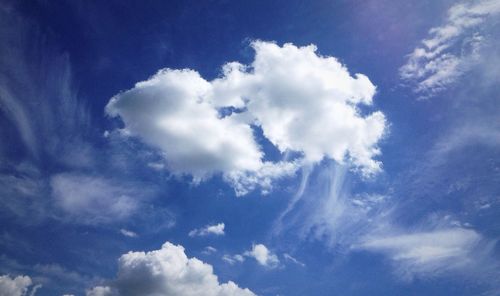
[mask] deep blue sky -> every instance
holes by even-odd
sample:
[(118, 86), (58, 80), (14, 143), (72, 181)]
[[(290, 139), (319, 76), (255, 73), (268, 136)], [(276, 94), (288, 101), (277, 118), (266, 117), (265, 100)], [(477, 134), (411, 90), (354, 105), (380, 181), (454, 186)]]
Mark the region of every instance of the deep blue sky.
[[(154, 294), (124, 294), (118, 271), (118, 257), (130, 251), (157, 251), (166, 241), (185, 247), (185, 253), (213, 266), (220, 283), (232, 281), (258, 295), (500, 295), (500, 247), (497, 242), (500, 235), (500, 84), (499, 78), (500, 46), (498, 42), (500, 5), (497, 0), (463, 1), (31, 1), (0, 1), (0, 275), (29, 276), (37, 295), (83, 295), (94, 286), (108, 286), (118, 295), (158, 295)], [(193, 182), (192, 173), (175, 174), (192, 163), (184, 158), (180, 169), (169, 166), (169, 154), (192, 148), (150, 131), (154, 111), (176, 106), (154, 105), (139, 115), (149, 92), (125, 92), (163, 69), (192, 69), (208, 82), (224, 76), (220, 67), (233, 60), (251, 66), (258, 49), (251, 48), (257, 39), (281, 49), (289, 42), (301, 53), (307, 45), (315, 44), (318, 62), (334, 56), (352, 76), (357, 72), (367, 76), (376, 89), (369, 104), (348, 103), (362, 120), (377, 111), (385, 116), (384, 133), (369, 147), (377, 147), (381, 153), (368, 158), (381, 162), (381, 169), (369, 176), (363, 175), (361, 160), (346, 156), (343, 162), (325, 153), (322, 160), (298, 166), (293, 175), (272, 178), (272, 188), (265, 194), (259, 186), (238, 197), (225, 171), (215, 171), (200, 182)], [(255, 122), (251, 125), (252, 137), (267, 161), (307, 158), (308, 150), (282, 152), (269, 134), (271, 127)], [(294, 90), (278, 88), (280, 92), (305, 93), (300, 110), (310, 110), (334, 125), (346, 118), (333, 109), (331, 115), (313, 107), (319, 102), (314, 91), (300, 85)], [(249, 104), (237, 111), (263, 121), (265, 111), (252, 111), (252, 93), (281, 82), (269, 79), (243, 95)], [(280, 263), (262, 262), (250, 250), (261, 243)], [(188, 235), (193, 230), (224, 222), (224, 234)], [(113, 96), (138, 104), (115, 107), (118, 117), (104, 111)], [(304, 145), (317, 143), (305, 124)], [(343, 140), (326, 132), (321, 135), (335, 146)], [(192, 131), (204, 142), (216, 141), (202, 132)], [(416, 48), (426, 48), (427, 58), (412, 54)], [(438, 41), (442, 48), (427, 46), (425, 40)], [(135, 121), (144, 120), (145, 128), (135, 130)], [(159, 89), (160, 96), (170, 97), (167, 87)], [(5, 289), (0, 280), (0, 295), (10, 295)], [(408, 73), (403, 67), (418, 62)], [(305, 64), (312, 73), (317, 70), (313, 64)], [(120, 129), (132, 131), (131, 137), (121, 133)], [(457, 32), (438, 31), (452, 26)], [(296, 61), (290, 58), (282, 67), (287, 67)], [(229, 160), (232, 152), (222, 147)], [(356, 137), (349, 132), (339, 137)], [(334, 88), (340, 80), (330, 80)], [(217, 251), (206, 252), (209, 245)], [(347, 152), (354, 156), (356, 147)], [(239, 253), (244, 262), (235, 259)]]

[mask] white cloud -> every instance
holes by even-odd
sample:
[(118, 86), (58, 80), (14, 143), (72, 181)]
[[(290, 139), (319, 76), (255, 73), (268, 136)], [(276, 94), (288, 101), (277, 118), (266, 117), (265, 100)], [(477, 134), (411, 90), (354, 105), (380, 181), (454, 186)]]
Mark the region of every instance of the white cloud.
[[(380, 152), (375, 146), (382, 136), (385, 126), (385, 116), (379, 111), (365, 117), (361, 116), (356, 106), (358, 104), (370, 105), (376, 89), (366, 76), (357, 73), (353, 79), (345, 67), (332, 57), (324, 57), (317, 54), (315, 45), (297, 47), (292, 44), (286, 44), (281, 47), (273, 43), (257, 41), (253, 43), (256, 55), (251, 72), (246, 73), (246, 84), (242, 86), (241, 96), (249, 101), (246, 106), (263, 130), (265, 136), (282, 152), (290, 150), (302, 152), (307, 163), (315, 163), (326, 157), (342, 162), (348, 157), (355, 166), (359, 166), (365, 173), (372, 173), (380, 170), (380, 164), (372, 159)], [(227, 80), (232, 78), (228, 73)]]
[(262, 153), (253, 139), (252, 130), (248, 125), (237, 120), (235, 116), (220, 118), (216, 109), (204, 99), (210, 91), (211, 85), (194, 70), (176, 70), (166, 69), (160, 71), (148, 80), (136, 84), (135, 88), (119, 94), (112, 98), (106, 108), (107, 113), (113, 116), (119, 116), (125, 122), (125, 130), (132, 135), (137, 135), (147, 143), (162, 150), (168, 161), (168, 166), (171, 171), (178, 174), (191, 174), (196, 179), (200, 180), (215, 172), (219, 172), (247, 170), (256, 171), (262, 164), (261, 159)]
[(223, 223), (217, 223), (219, 224), (209, 225), (204, 226), (206, 227), (191, 230), (188, 235), (191, 237), (200, 236), (214, 235), (218, 236), (223, 235), (226, 233), (224, 232), (225, 224)]
[(316, 239), (323, 242), (328, 246), (343, 251), (348, 251), (351, 245), (358, 242), (359, 237), (371, 232), (390, 228), (388, 216), (392, 205), (388, 204), (389, 198), (377, 195), (361, 195), (351, 196), (351, 183), (348, 168), (334, 162), (317, 169), (314, 180), (308, 180), (307, 172), (298, 189), (298, 193), (292, 198), (288, 206), (278, 217), (273, 228), (273, 234), (277, 236), (290, 234), (302, 240)]
[(139, 194), (128, 187), (122, 185), (116, 184), (109, 180), (103, 178), (69, 173), (65, 173), (52, 176), (50, 183), (53, 197), (57, 206), (70, 216), (82, 222), (92, 224), (99, 223), (103, 223), (125, 219), (131, 215), (139, 206), (133, 195)]
[[(0, 278), (0, 296), (27, 296), (29, 292), (29, 287), (33, 284), (31, 278), (28, 276), (22, 276), (12, 277), (12, 278), (8, 275), (2, 275)], [(33, 295), (36, 291), (36, 288), (33, 289)]]
[(137, 233), (134, 232), (126, 229), (120, 229), (120, 233), (125, 236), (130, 237), (136, 237), (138, 236)]
[(202, 252), (203, 254), (208, 255), (212, 254), (217, 252), (217, 249), (211, 246), (207, 246), (207, 248), (206, 246)]
[(222, 260), (232, 265), (238, 262), (240, 262), (240, 263), (245, 261), (245, 257), (244, 257), (241, 255), (240, 254), (232, 255), (225, 254), (222, 258)]
[(305, 267), (305, 264), (294, 257), (287, 253), (284, 253), (283, 256), (286, 260), (290, 261), (300, 266)]
[(269, 250), (265, 245), (261, 244), (254, 244), (251, 250), (245, 252), (244, 255), (250, 257), (254, 258), (260, 265), (272, 268), (277, 267), (279, 263), (279, 260), (277, 256), (269, 251)]
[(245, 261), (247, 257), (252, 258), (256, 260), (258, 264), (269, 268), (273, 268), (278, 267), (280, 262), (277, 255), (271, 252), (265, 245), (261, 244), (253, 244), (251, 249), (246, 251), (241, 254), (237, 254), (233, 255), (225, 254), (222, 258), (223, 261), (232, 265), (236, 263), (241, 263)]
[(482, 238), (478, 233), (471, 229), (457, 228), (449, 228), (423, 232), (407, 233), (396, 235), (391, 235), (367, 237), (364, 242), (359, 245), (359, 248), (375, 252), (379, 252), (385, 254), (395, 263), (397, 272), (405, 279), (409, 280), (416, 276), (430, 276), (437, 275), (445, 271), (451, 271), (459, 269), (472, 268), (475, 263), (481, 259), (477, 251), (478, 245), (485, 251), (484, 245), (480, 245)]
[(485, 34), (481, 32), (481, 27), (491, 18), (500, 12), (500, 0), (483, 0), (463, 2), (453, 5), (448, 11), (447, 19), (443, 25), (433, 28), (429, 32), (430, 37), (422, 41), (422, 46), (417, 48), (409, 55), (407, 63), (399, 69), (402, 79), (416, 83), (416, 91), (421, 93), (425, 96), (431, 95), (443, 89), (455, 81), (473, 65), (477, 63), (479, 52), (485, 41)]
[[(181, 70), (163, 69), (148, 80), (137, 83), (134, 88), (115, 95), (106, 106), (106, 111), (110, 116), (119, 117), (124, 123), (123, 134), (139, 137), (146, 143), (158, 149), (164, 154), (168, 169), (175, 175), (191, 175), (197, 182), (220, 172), (234, 187), (239, 195), (244, 194), (258, 186), (262, 187), (264, 191), (270, 190), (273, 179), (293, 174), (303, 163), (314, 164), (326, 157), (341, 162), (347, 161), (367, 175), (381, 170), (380, 163), (373, 158), (380, 153), (377, 145), (385, 130), (386, 122), (383, 114), (379, 111), (363, 117), (358, 109), (359, 104), (370, 105), (376, 89), (366, 76), (358, 73), (352, 78), (346, 68), (333, 57), (324, 57), (317, 54), (315, 46), (298, 47), (291, 44), (280, 46), (269, 42), (257, 41), (252, 43), (256, 53), (255, 60), (247, 66), (235, 62), (224, 65), (222, 76), (212, 81), (205, 80), (196, 71), (188, 69)], [(264, 136), (283, 153), (290, 151), (300, 152), (300, 160), (290, 162), (267, 162), (263, 151), (256, 142), (253, 132), (254, 125), (262, 128)]]
[(115, 295), (115, 294), (110, 287), (104, 286), (96, 286), (86, 291), (86, 296), (108, 296)]
[(93, 294), (86, 294), (89, 296), (107, 296), (111, 295), (128, 296), (148, 296), (165, 295), (188, 296), (247, 296), (256, 295), (249, 290), (238, 287), (235, 283), (230, 281), (226, 283), (220, 284), (217, 277), (213, 272), (212, 266), (201, 261), (196, 258), (188, 258), (185, 253), (183, 247), (166, 242), (161, 249), (148, 252), (130, 252), (121, 256), (119, 260), (119, 269), (117, 278), (112, 285), (106, 286), (96, 287), (91, 290)]

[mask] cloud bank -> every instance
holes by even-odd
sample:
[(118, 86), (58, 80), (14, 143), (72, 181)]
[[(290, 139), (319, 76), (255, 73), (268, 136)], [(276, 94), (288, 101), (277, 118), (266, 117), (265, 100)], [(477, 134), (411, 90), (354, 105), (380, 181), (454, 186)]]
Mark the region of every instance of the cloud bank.
[[(146, 81), (138, 82), (134, 88), (115, 95), (106, 106), (106, 113), (123, 121), (122, 134), (136, 137), (163, 153), (169, 171), (175, 175), (191, 175), (195, 183), (220, 173), (235, 189), (240, 195), (259, 187), (266, 191), (271, 188), (273, 179), (291, 175), (303, 164), (314, 164), (326, 157), (341, 163), (346, 162), (366, 175), (381, 171), (381, 163), (374, 159), (380, 152), (377, 145), (384, 133), (386, 126), (385, 116), (379, 111), (363, 116), (358, 105), (371, 105), (376, 88), (364, 74), (350, 75), (346, 67), (333, 57), (320, 56), (315, 45), (299, 47), (289, 43), (282, 46), (270, 42), (256, 41), (251, 44), (255, 52), (255, 59), (249, 66), (235, 62), (224, 64), (222, 76), (208, 82), (192, 69), (163, 69)], [(291, 161), (268, 161), (264, 152), (255, 138), (255, 128), (260, 128), (265, 136), (281, 153), (296, 152), (301, 156)]]
[(254, 296), (255, 294), (248, 289), (241, 288), (232, 281), (220, 284), (217, 277), (213, 272), (212, 266), (194, 258), (187, 257), (182, 246), (166, 242), (160, 249), (148, 252), (130, 252), (121, 256), (119, 260), (118, 276), (110, 285), (94, 287), (87, 291), (87, 296), (108, 296), (112, 295), (123, 296), (148, 296), (165, 295), (188, 296)]

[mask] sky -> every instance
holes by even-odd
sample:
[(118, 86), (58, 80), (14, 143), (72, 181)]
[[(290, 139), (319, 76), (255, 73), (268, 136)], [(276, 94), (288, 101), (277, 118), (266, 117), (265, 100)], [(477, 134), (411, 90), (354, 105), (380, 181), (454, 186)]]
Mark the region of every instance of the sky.
[(0, 296), (137, 296), (452, 295), (500, 295), (500, 41), (500, 0), (455, 1), (443, 0), (191, 1), (90, 1), (0, 0)]

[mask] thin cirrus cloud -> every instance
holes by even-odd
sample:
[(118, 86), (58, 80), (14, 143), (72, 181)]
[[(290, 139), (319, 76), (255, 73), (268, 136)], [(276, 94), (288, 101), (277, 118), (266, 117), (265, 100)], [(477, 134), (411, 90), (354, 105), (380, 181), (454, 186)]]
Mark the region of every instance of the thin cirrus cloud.
[[(380, 254), (392, 264), (393, 270), (398, 279), (409, 282), (417, 278), (433, 278), (456, 273), (491, 283), (498, 274), (499, 261), (494, 258), (493, 247), (496, 242), (482, 235), (474, 229), (465, 227), (458, 221), (449, 216), (429, 216), (420, 221), (421, 225), (405, 228), (398, 223), (402, 210), (395, 199), (390, 196), (375, 194), (352, 194), (349, 184), (350, 180), (346, 168), (339, 165), (322, 168), (313, 181), (306, 181), (299, 193), (309, 197), (303, 200), (300, 195), (278, 219), (273, 230), (276, 237), (290, 235), (293, 239), (306, 240), (316, 239), (332, 249), (344, 254), (362, 250), (375, 254)], [(282, 255), (286, 260), (293, 261), (288, 256)], [(300, 201), (300, 207), (295, 205)]]
[(139, 192), (131, 188), (115, 183), (110, 180), (103, 178), (70, 173), (64, 173), (53, 176), (50, 181), (52, 192), (52, 196), (56, 205), (68, 216), (75, 220), (88, 224), (108, 223), (125, 219), (131, 216), (139, 208), (139, 202), (137, 198)]
[[(315, 45), (299, 47), (289, 43), (280, 46), (272, 42), (256, 41), (251, 44), (255, 52), (255, 59), (249, 66), (235, 62), (224, 64), (222, 76), (211, 81), (204, 80), (196, 70), (186, 69), (180, 70), (164, 69), (145, 81), (139, 82), (131, 89), (115, 95), (106, 106), (107, 115), (121, 118), (124, 124), (121, 134), (134, 136), (161, 151), (165, 157), (168, 170), (176, 175), (191, 175), (196, 183), (218, 173), (234, 187), (238, 195), (243, 195), (259, 186), (265, 193), (270, 190), (274, 179), (293, 175), (300, 166), (319, 162), (326, 157), (342, 163), (347, 162), (367, 176), (381, 170), (381, 163), (374, 159), (380, 152), (377, 146), (386, 129), (385, 116), (379, 110), (363, 117), (358, 109), (358, 105), (371, 105), (376, 88), (365, 75), (358, 74), (351, 76), (346, 67), (333, 57), (320, 56)], [(256, 127), (261, 127), (264, 136), (283, 153), (290, 151), (298, 152), (301, 156), (291, 161), (267, 161), (265, 153), (257, 143), (252, 130)]]
[(250, 296), (255, 294), (246, 288), (241, 288), (233, 282), (219, 283), (217, 276), (213, 272), (212, 266), (201, 261), (196, 258), (188, 258), (182, 246), (166, 242), (160, 249), (148, 252), (130, 252), (120, 257), (117, 278), (107, 285), (93, 287), (87, 291), (87, 296), (143, 296), (166, 295), (191, 296)]
[(207, 225), (204, 227), (196, 229), (191, 230), (188, 234), (190, 237), (203, 236), (213, 235), (220, 236), (225, 234), (225, 224), (223, 223), (220, 223), (212, 225)]
[(488, 266), (491, 270), (496, 269), (493, 265), (499, 265), (493, 260), (484, 260), (488, 257), (492, 247), (491, 243), (485, 242), (483, 237), (474, 230), (459, 227), (455, 227), (428, 231), (367, 237), (357, 248), (386, 255), (394, 264), (396, 273), (404, 280), (411, 280), (416, 277), (431, 277), (440, 275), (446, 272), (480, 270), (479, 274), (483, 275), (488, 272)]
[(125, 229), (120, 229), (120, 233), (125, 236), (128, 237), (134, 238), (138, 236), (139, 235), (135, 232)]
[(407, 63), (400, 68), (400, 74), (401, 78), (415, 85), (415, 91), (425, 97), (429, 97), (444, 89), (454, 82), (478, 62), (481, 56), (480, 52), (490, 38), (485, 30), (486, 25), (492, 21), (500, 12), (500, 0), (483, 0), (458, 3), (454, 5), (448, 10), (446, 21), (441, 26), (430, 29), (428, 39), (422, 40), (422, 46), (416, 48), (408, 57)]

